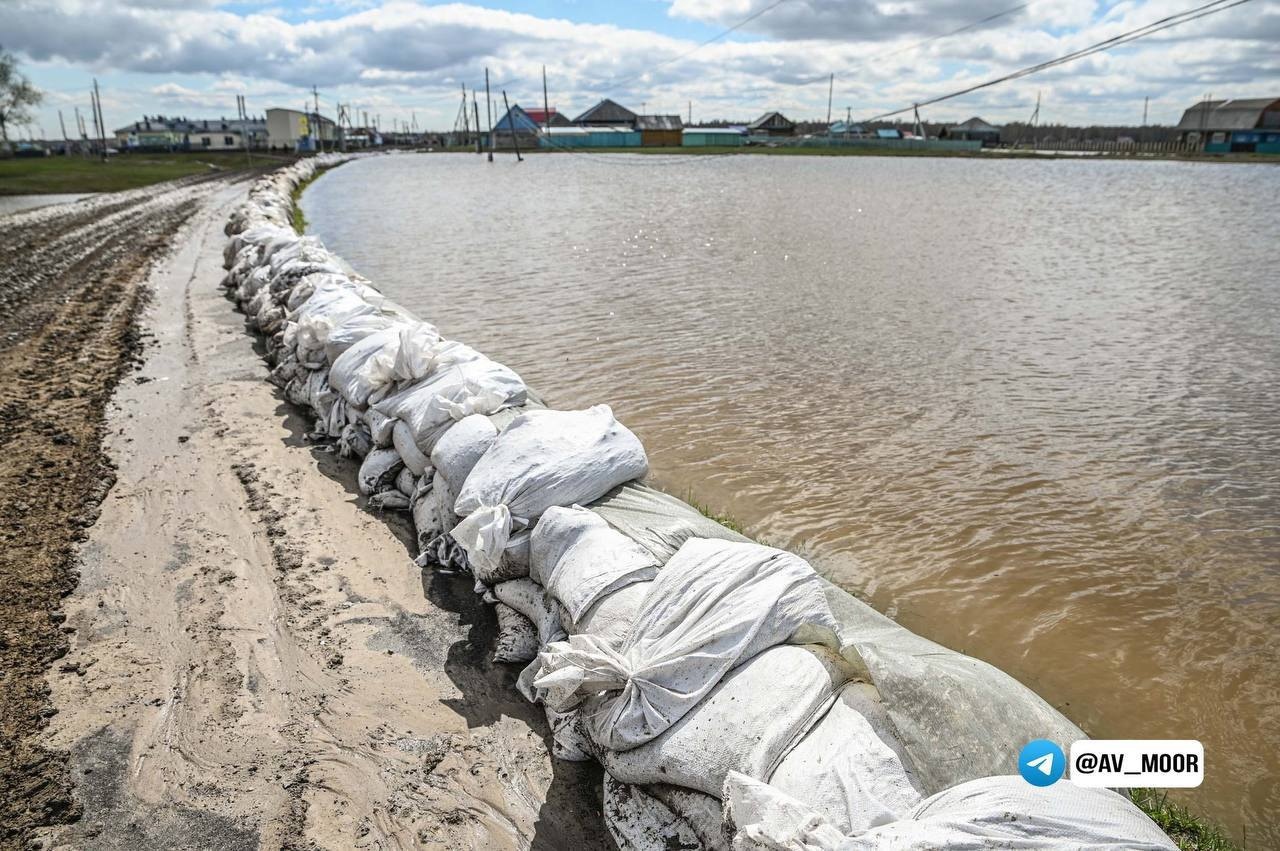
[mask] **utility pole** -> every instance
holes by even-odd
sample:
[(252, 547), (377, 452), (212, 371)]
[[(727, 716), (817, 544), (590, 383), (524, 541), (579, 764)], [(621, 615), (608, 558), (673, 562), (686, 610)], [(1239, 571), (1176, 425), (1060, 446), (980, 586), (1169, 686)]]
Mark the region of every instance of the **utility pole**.
[(102, 156), (104, 163), (108, 159), (105, 136), (105, 126), (104, 119), (101, 107), (100, 94), (97, 80), (94, 78), (93, 100), (95, 112), (95, 119), (98, 129)]
[(1149, 100), (1149, 95), (1144, 98), (1144, 103), (1142, 125), (1144, 127), (1146, 127), (1148, 122)]
[(88, 154), (87, 149), (87, 134), (85, 122), (78, 106), (74, 106), (76, 128), (78, 133), (78, 142), (79, 152), (82, 156), (87, 158)]
[(831, 73), (829, 80), (829, 92), (826, 125), (829, 129), (831, 122), (831, 115), (833, 91), (834, 79), (834, 73)]
[(549, 138), (550, 123), (549, 104), (547, 82), (545, 63), (542, 67), (542, 75), (544, 99), (544, 132)]
[(60, 108), (58, 111), (59, 120), (62, 133), (64, 140), (64, 154), (69, 156), (70, 152), (69, 140), (68, 138), (62, 111)]
[(247, 166), (252, 168), (252, 164), (249, 123), (249, 117), (247, 109), (247, 104), (244, 95), (237, 95), (237, 107), (241, 122), (241, 134), (245, 149)]
[(849, 130), (851, 122), (851, 106), (846, 106), (846, 116), (845, 127), (843, 136), (846, 141), (849, 136)]
[(475, 127), (475, 136), (476, 152), (478, 156), (482, 151), (482, 142), (481, 125), (479, 121), (478, 105), (478, 101), (475, 89), (473, 88), (472, 99)]
[(488, 125), (489, 131), (489, 142), (488, 161), (493, 163), (493, 157), (495, 142), (493, 128), (494, 125), (492, 111), (492, 105), (490, 96), (489, 75), (487, 66), (485, 72), (486, 103), (489, 121)]
[(688, 123), (691, 127), (693, 123), (692, 118), (692, 102), (691, 99), (688, 103)]
[(512, 135), (513, 145), (518, 162), (523, 162), (519, 149), (518, 140), (518, 135), (511, 115), (509, 102), (504, 88), (503, 95), (504, 105), (507, 111), (507, 118)]
[(313, 102), (314, 110), (313, 121), (309, 129), (312, 134), (315, 152), (318, 153), (322, 151), (322, 144), (320, 130), (318, 94), (318, 88), (313, 83)]

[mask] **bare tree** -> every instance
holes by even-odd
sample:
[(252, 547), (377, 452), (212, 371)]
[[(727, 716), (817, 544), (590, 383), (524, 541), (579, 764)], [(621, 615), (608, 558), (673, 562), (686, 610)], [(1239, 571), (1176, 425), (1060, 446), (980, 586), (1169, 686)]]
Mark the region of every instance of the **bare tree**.
[(9, 139), (7, 133), (9, 125), (21, 126), (30, 122), (32, 118), (31, 109), (42, 101), (43, 96), (17, 68), (17, 59), (10, 53), (0, 50), (0, 144), (7, 148)]

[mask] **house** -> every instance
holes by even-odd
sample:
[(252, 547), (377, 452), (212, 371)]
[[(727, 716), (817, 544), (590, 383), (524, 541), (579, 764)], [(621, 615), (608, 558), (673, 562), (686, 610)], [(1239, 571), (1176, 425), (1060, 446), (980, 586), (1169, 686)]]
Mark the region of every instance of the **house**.
[(641, 135), (641, 145), (646, 147), (663, 146), (679, 147), (682, 143), (683, 122), (679, 115), (642, 115), (637, 118), (637, 128)]
[(526, 114), (540, 127), (547, 126), (557, 127), (570, 126), (572, 123), (569, 118), (555, 108), (546, 109), (538, 108), (525, 110)]
[(503, 148), (521, 147), (528, 150), (538, 146), (538, 136), (543, 130), (531, 114), (516, 104), (511, 107), (494, 126), (494, 147)]
[(601, 126), (587, 126), (552, 127), (543, 131), (538, 142), (540, 148), (556, 150), (588, 148), (618, 148), (639, 147), (641, 143), (641, 133), (626, 125), (613, 127)]
[(273, 149), (282, 149), (300, 151), (315, 151), (318, 147), (331, 146), (337, 142), (337, 127), (332, 120), (322, 115), (283, 108), (272, 108), (267, 110), (267, 133), (269, 146)]
[(945, 127), (938, 133), (938, 138), (943, 139), (978, 141), (985, 146), (993, 146), (998, 145), (1000, 138), (1000, 128), (990, 124), (975, 116), (962, 123)]
[(572, 123), (578, 126), (607, 126), (611, 127), (624, 126), (635, 128), (638, 116), (633, 112), (610, 99), (604, 99), (574, 119)]
[(875, 132), (874, 138), (881, 140), (900, 140), (904, 138), (902, 131), (896, 128), (879, 128)]
[(1253, 99), (1236, 99), (1199, 102), (1185, 111), (1176, 129), (1185, 144), (1200, 144), (1206, 153), (1233, 153), (1244, 152), (1280, 154), (1280, 98), (1257, 98)]
[(779, 112), (774, 111), (766, 113), (748, 126), (749, 133), (754, 136), (791, 136), (795, 134), (796, 125)]
[(728, 127), (689, 127), (682, 130), (682, 145), (688, 147), (727, 146), (735, 147), (745, 145), (745, 135), (742, 128)]
[(827, 129), (827, 134), (829, 137), (862, 138), (866, 135), (865, 131), (862, 125), (841, 121), (835, 121)]
[(115, 144), (122, 150), (157, 151), (202, 150), (244, 150), (247, 141), (249, 147), (260, 148), (267, 146), (266, 119), (189, 119), (184, 117), (144, 116), (142, 120), (114, 130)]

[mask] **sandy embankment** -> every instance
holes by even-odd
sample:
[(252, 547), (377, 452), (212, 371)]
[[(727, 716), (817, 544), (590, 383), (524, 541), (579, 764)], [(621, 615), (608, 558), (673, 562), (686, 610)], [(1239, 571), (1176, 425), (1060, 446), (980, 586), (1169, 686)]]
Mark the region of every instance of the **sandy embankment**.
[(423, 572), (412, 564), (408, 523), (367, 513), (354, 482), (355, 466), (304, 440), (309, 425), (263, 380), (267, 369), (219, 287), (223, 222), (246, 188), (219, 186), (198, 206), (169, 256), (150, 274), (155, 296), (141, 323), (155, 339), (138, 374), (125, 378), (107, 410), (105, 450), (118, 476), (79, 555), (80, 584), (63, 603), (71, 649), (49, 674), (54, 715), (43, 738), (48, 748), (69, 753), (69, 774), (84, 812), (79, 821), (40, 832), (47, 846), (86, 848), (262, 847), (607, 848), (597, 804), (598, 768), (550, 761), (543, 718), (512, 688), (517, 670), (490, 664), (494, 619), (463, 578)]

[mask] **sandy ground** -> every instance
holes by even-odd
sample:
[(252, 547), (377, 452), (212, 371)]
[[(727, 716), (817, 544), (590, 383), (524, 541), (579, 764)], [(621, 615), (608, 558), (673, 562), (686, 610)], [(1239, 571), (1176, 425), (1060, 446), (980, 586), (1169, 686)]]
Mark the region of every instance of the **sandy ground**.
[(518, 670), (489, 662), (496, 624), (464, 578), (423, 572), (412, 564), (408, 521), (367, 512), (354, 482), (355, 465), (305, 441), (308, 424), (264, 379), (266, 368), (220, 287), (222, 223), (246, 186), (221, 184), (189, 217), (173, 253), (151, 271), (152, 299), (140, 321), (154, 339), (137, 374), (125, 378), (107, 409), (104, 450), (117, 477), (79, 553), (79, 585), (62, 603), (70, 649), (48, 674), (54, 713), (42, 737), (48, 751), (65, 755), (81, 818), (39, 830), (31, 843), (60, 848), (572, 848), (576, 851), (610, 847), (601, 823), (598, 768), (551, 761), (545, 721), (512, 688)]

